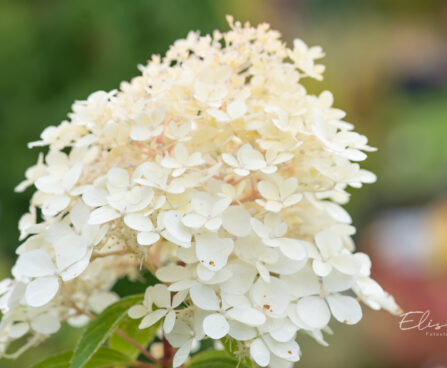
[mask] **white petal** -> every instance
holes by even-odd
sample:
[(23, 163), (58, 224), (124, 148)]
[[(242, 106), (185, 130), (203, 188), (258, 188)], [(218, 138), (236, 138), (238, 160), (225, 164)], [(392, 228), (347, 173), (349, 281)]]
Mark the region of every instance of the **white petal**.
[(243, 237), (249, 235), (251, 231), (250, 216), (248, 212), (241, 206), (231, 206), (225, 210), (222, 216), (222, 224), (225, 230), (231, 234), (239, 237)]
[(259, 338), (255, 339), (250, 345), (250, 354), (253, 359), (258, 365), (262, 367), (266, 367), (269, 364), (270, 360), (270, 353), (263, 341)]
[(203, 329), (206, 335), (216, 340), (221, 338), (228, 334), (230, 328), (228, 323), (224, 316), (219, 313), (215, 313), (205, 317), (203, 321)]
[(158, 233), (150, 232), (139, 232), (137, 236), (137, 243), (143, 246), (151, 245), (155, 243), (160, 239), (160, 235)]
[(266, 282), (270, 282), (270, 273), (266, 266), (261, 262), (257, 261), (256, 264), (256, 268), (259, 273), (260, 277)]
[(166, 337), (169, 343), (174, 347), (179, 347), (183, 345), (188, 341), (191, 339), (192, 333), (190, 326), (181, 320), (177, 319), (173, 329), (170, 333), (166, 334)]
[(25, 322), (19, 322), (21, 323), (16, 323), (10, 327), (8, 334), (10, 338), (17, 339), (25, 335), (29, 330), (29, 324)]
[(347, 324), (355, 324), (361, 320), (362, 316), (362, 312), (361, 307), (357, 300), (352, 297), (338, 294), (330, 295), (326, 298), (333, 316), (340, 322)]
[(147, 128), (143, 126), (138, 125), (131, 129), (130, 135), (131, 139), (137, 141), (144, 141), (150, 138), (151, 136), (151, 131)]
[(234, 167), (238, 167), (238, 161), (232, 155), (225, 153), (223, 153), (222, 156), (223, 161), (228, 165)]
[(289, 287), (289, 289), (294, 299), (305, 296), (319, 294), (321, 289), (319, 279), (317, 275), (313, 271), (310, 267), (306, 266), (301, 270), (295, 273), (290, 275), (282, 276), (281, 279), (285, 281)]
[(328, 229), (320, 232), (316, 234), (315, 239), (317, 246), (320, 251), (323, 258), (328, 258), (335, 255), (339, 252), (342, 247), (342, 242), (340, 236), (333, 230)]
[(77, 277), (88, 267), (90, 259), (92, 252), (92, 248), (89, 248), (82, 259), (70, 266), (64, 271), (61, 273), (61, 277), (64, 281), (68, 281), (73, 279)]
[(200, 263), (198, 263), (196, 268), (196, 272), (198, 277), (201, 281), (208, 281), (212, 279), (215, 275), (215, 271), (213, 271), (207, 268)]
[(102, 224), (111, 221), (120, 217), (121, 215), (115, 210), (107, 206), (106, 206), (95, 209), (92, 213), (91, 213), (89, 218), (88, 223), (92, 225), (97, 224)]
[(77, 163), (69, 170), (67, 172), (64, 177), (63, 182), (64, 186), (67, 191), (70, 191), (74, 186), (78, 180), (81, 175), (82, 171), (82, 163)]
[(265, 315), (257, 309), (244, 307), (236, 307), (227, 311), (227, 316), (235, 320), (245, 324), (249, 326), (259, 326), (265, 323), (266, 319)]
[(77, 232), (81, 232), (83, 227), (87, 223), (89, 216), (90, 212), (88, 207), (86, 205), (82, 204), (78, 204), (71, 209), (70, 214), (70, 219)]
[(39, 333), (45, 334), (47, 335), (52, 334), (58, 331), (59, 330), (61, 325), (58, 318), (53, 315), (49, 313), (44, 313), (35, 318), (31, 321), (31, 326), (33, 330)]
[(325, 300), (317, 296), (308, 296), (299, 300), (297, 304), (297, 313), (300, 318), (308, 325), (312, 328), (320, 329), (326, 326), (330, 319), (330, 312)]
[(254, 232), (261, 238), (269, 238), (270, 228), (260, 221), (254, 218), (251, 218), (250, 221), (251, 226)]
[(83, 237), (73, 234), (62, 237), (54, 245), (57, 266), (61, 271), (66, 269), (67, 267), (80, 260), (85, 254), (87, 250), (87, 242)]
[(131, 214), (127, 214), (124, 218), (124, 223), (130, 228), (141, 232), (144, 231), (150, 231), (153, 229), (153, 225), (150, 219), (142, 214), (137, 214), (133, 213)]
[(160, 308), (168, 308), (170, 307), (171, 295), (166, 286), (162, 284), (156, 284), (156, 285), (152, 287), (151, 292), (153, 299), (154, 304), (156, 305)]
[(37, 189), (44, 193), (53, 194), (61, 194), (64, 192), (64, 188), (62, 182), (58, 179), (54, 177), (50, 176), (44, 176), (46, 177), (41, 177), (36, 180), (35, 185)]
[(289, 288), (285, 282), (275, 277), (271, 277), (269, 283), (259, 278), (251, 289), (251, 296), (255, 303), (266, 313), (274, 315), (279, 315), (285, 312), (290, 300)]
[(286, 198), (292, 195), (296, 190), (298, 186), (298, 182), (296, 178), (292, 177), (285, 180), (280, 184), (280, 194), (281, 198)]
[(177, 292), (174, 296), (172, 302), (172, 308), (176, 308), (177, 307), (183, 302), (186, 297), (188, 293), (187, 289), (183, 291)]
[(252, 266), (242, 262), (238, 263), (231, 263), (225, 268), (230, 271), (232, 275), (229, 279), (220, 285), (222, 291), (241, 295), (245, 294), (251, 286), (255, 278), (256, 274), (256, 269)]
[(174, 356), (173, 363), (173, 368), (176, 368), (180, 366), (186, 361), (189, 356), (191, 349), (192, 344), (192, 340), (188, 340), (187, 342), (180, 347), (177, 351)]
[(231, 253), (233, 249), (234, 245), (233, 240), (228, 238), (218, 238), (213, 234), (205, 234), (196, 236), (196, 254), (202, 265), (211, 270), (214, 271), (220, 270), (222, 268), (226, 265), (228, 257)]
[(201, 227), (205, 224), (206, 220), (207, 219), (203, 216), (195, 213), (191, 213), (186, 215), (182, 218), (182, 222), (186, 227), (197, 229)]
[(267, 211), (272, 211), (270, 212), (278, 213), (282, 210), (283, 206), (283, 205), (281, 202), (277, 201), (267, 201), (264, 206)]
[(328, 292), (339, 292), (344, 291), (350, 289), (353, 285), (356, 279), (354, 276), (345, 274), (340, 272), (336, 270), (332, 270), (332, 272), (327, 276), (323, 278), (323, 285), (324, 289)]
[(243, 116), (247, 111), (247, 107), (244, 101), (240, 100), (235, 100), (228, 105), (227, 110), (228, 114), (230, 115), (233, 120), (237, 119)]
[(298, 194), (293, 194), (285, 199), (283, 202), (284, 206), (287, 207), (291, 206), (301, 201), (303, 197), (304, 196), (300, 193), (296, 193)]
[(48, 303), (56, 294), (59, 288), (59, 283), (56, 277), (48, 277), (44, 278), (40, 278), (33, 281), (26, 287), (25, 297), (27, 304), (33, 307), (39, 307), (44, 305)]
[(298, 239), (284, 238), (275, 239), (279, 244), (280, 249), (283, 254), (287, 257), (293, 260), (302, 260), (306, 258), (307, 254), (306, 245)]
[(174, 326), (176, 319), (176, 314), (174, 310), (171, 310), (165, 317), (163, 324), (163, 329), (165, 333), (170, 333), (172, 330)]
[(174, 238), (181, 242), (185, 242), (186, 243), (191, 241), (192, 236), (188, 229), (182, 224), (181, 220), (181, 216), (179, 212), (171, 210), (165, 213), (163, 219), (164, 224), (168, 233)]
[(217, 216), (223, 213), (228, 207), (231, 204), (232, 200), (231, 198), (225, 197), (227, 198), (223, 198), (215, 202), (212, 208), (211, 212), (211, 216)]
[(197, 283), (197, 281), (189, 279), (185, 279), (174, 283), (169, 286), (169, 290), (174, 292), (183, 291), (190, 288)]
[(194, 210), (194, 211), (203, 216), (206, 217), (211, 214), (214, 201), (214, 197), (208, 193), (204, 192), (196, 192), (193, 197), (191, 201), (191, 205)]
[(265, 198), (271, 200), (275, 200), (279, 199), (279, 193), (278, 189), (276, 185), (268, 181), (263, 181), (259, 182), (257, 187), (261, 195)]
[(144, 306), (140, 304), (132, 306), (128, 311), (128, 314), (130, 318), (135, 319), (139, 319), (141, 318), (148, 313), (148, 311), (145, 306)]
[(349, 224), (352, 222), (351, 216), (349, 214), (344, 208), (339, 205), (335, 203), (329, 202), (325, 202), (324, 208), (332, 218), (333, 218), (337, 221), (342, 223)]
[(54, 216), (66, 208), (67, 208), (70, 202), (70, 198), (68, 196), (64, 195), (55, 195), (46, 199), (42, 205), (42, 213), (46, 216)]
[(331, 265), (339, 271), (346, 274), (350, 275), (354, 275), (360, 272), (361, 264), (359, 260), (352, 254), (339, 254), (341, 255), (334, 256), (331, 260)]
[(314, 259), (312, 265), (314, 272), (319, 276), (324, 277), (328, 275), (329, 275), (332, 270), (332, 266), (328, 263), (317, 259)]
[(270, 334), (272, 338), (279, 342), (287, 342), (294, 338), (297, 331), (297, 327), (288, 319), (284, 318), (280, 319), (272, 320), (271, 326), (269, 329)]
[(126, 188), (129, 184), (129, 175), (127, 171), (125, 169), (116, 167), (111, 169), (110, 169), (107, 174), (108, 184), (109, 185), (113, 187), (122, 188)]
[(207, 229), (213, 232), (215, 232), (221, 227), (222, 223), (222, 219), (220, 217), (216, 217), (206, 222), (205, 227)]
[(15, 267), (16, 271), (22, 275), (28, 277), (37, 277), (53, 275), (56, 270), (54, 266), (48, 253), (43, 250), (39, 249), (35, 249), (22, 254), (21, 254), (18, 259)]
[(166, 309), (158, 309), (143, 318), (139, 325), (139, 329), (143, 329), (147, 328), (151, 326), (161, 319), (166, 313)]
[(242, 341), (250, 340), (256, 337), (257, 333), (256, 329), (234, 320), (229, 320), (231, 321), (228, 321), (230, 327), (229, 334), (231, 337), (237, 340)]
[(174, 265), (172, 264), (167, 266), (159, 268), (156, 272), (156, 277), (161, 281), (170, 283), (173, 282), (188, 278), (190, 275), (190, 273), (188, 269), (184, 267), (178, 265)]
[(240, 162), (244, 168), (251, 170), (258, 170), (266, 166), (266, 164), (263, 155), (258, 151), (252, 148), (251, 144), (246, 144), (240, 148), (237, 155)]
[(97, 207), (102, 206), (107, 204), (107, 199), (108, 193), (106, 189), (100, 188), (93, 187), (93, 188), (86, 190), (82, 195), (83, 200), (88, 206), (93, 207)]
[(219, 301), (217, 296), (213, 288), (209, 286), (200, 284), (195, 284), (197, 285), (192, 286), (190, 290), (190, 295), (193, 302), (196, 306), (204, 310), (219, 310)]
[(285, 359), (288, 361), (292, 361), (294, 362), (299, 360), (300, 349), (296, 341), (292, 340), (285, 342), (279, 342), (270, 337), (269, 335), (264, 336), (264, 340), (271, 351), (275, 355), (280, 358)]

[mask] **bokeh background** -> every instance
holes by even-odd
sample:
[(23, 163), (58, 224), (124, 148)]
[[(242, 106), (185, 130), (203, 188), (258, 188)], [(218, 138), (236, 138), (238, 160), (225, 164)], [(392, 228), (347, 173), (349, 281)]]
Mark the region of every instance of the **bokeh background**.
[[(144, 63), (154, 52), (163, 54), (173, 41), (186, 35), (189, 30), (199, 30), (206, 34), (216, 28), (227, 30), (224, 16), (231, 13), (238, 19), (256, 24), (265, 21), (282, 32), (288, 43), (298, 36), (310, 44), (323, 46), (327, 55), (324, 61), (327, 67), (324, 82), (306, 84), (313, 93), (328, 89), (336, 96), (336, 105), (348, 112), (348, 121), (355, 123), (358, 131), (369, 136), (371, 144), (379, 148), (364, 165), (378, 174), (378, 182), (359, 191), (352, 191), (352, 200), (348, 207), (358, 228), (356, 239), (359, 248), (369, 253), (374, 260), (373, 274), (396, 298), (405, 311), (430, 310), (433, 322), (447, 323), (447, 1), (443, 0), (199, 0), (76, 0), (0, 0), (0, 277), (7, 277), (14, 260), (14, 250), (18, 244), (17, 221), (25, 210), (32, 191), (21, 194), (13, 193), (13, 187), (22, 180), (25, 169), (36, 161), (38, 152), (26, 149), (26, 143), (37, 139), (43, 128), (51, 124), (57, 124), (66, 117), (74, 100), (83, 99), (96, 89), (110, 90), (137, 74), (137, 64)], [(328, 338), (331, 347), (320, 346), (304, 336), (299, 339), (304, 355), (298, 366), (309, 368), (326, 367), (394, 368), (398, 367), (447, 368), (447, 336), (430, 337), (419, 331), (400, 331), (398, 319), (381, 312), (367, 311), (364, 322), (352, 327), (334, 325), (336, 335)], [(51, 353), (72, 347), (79, 331), (66, 327), (63, 332), (14, 362), (2, 361), (0, 367), (25, 368)]]

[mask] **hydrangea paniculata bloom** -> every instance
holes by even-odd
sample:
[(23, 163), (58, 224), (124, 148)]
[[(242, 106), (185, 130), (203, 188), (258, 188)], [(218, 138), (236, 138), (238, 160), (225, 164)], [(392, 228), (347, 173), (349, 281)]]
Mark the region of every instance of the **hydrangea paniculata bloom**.
[(392, 297), (370, 278), (371, 262), (366, 254), (355, 252), (351, 236), (355, 233), (349, 214), (341, 207), (350, 199), (346, 189), (375, 181), (375, 176), (358, 165), (372, 149), (364, 136), (353, 131), (353, 125), (343, 120), (345, 113), (333, 107), (333, 95), (326, 90), (317, 96), (308, 94), (301, 81), (308, 77), (321, 80), (324, 67), (316, 62), (324, 55), (320, 47), (308, 47), (299, 39), (289, 49), (266, 23), (255, 28), (229, 19), (231, 31), (202, 36), (194, 32), (173, 44), (163, 59), (155, 55), (141, 70), (142, 74), (111, 92), (96, 91), (84, 101), (76, 101), (67, 121), (45, 129), (35, 146), (48, 146), (48, 153), (26, 172), (26, 180), (17, 187), (18, 192), (35, 185), (29, 211), (19, 222), (22, 243), (17, 250), (18, 260), (12, 270), (13, 279), (4, 280), (0, 285), (2, 320), (0, 327), (0, 355), (16, 356), (7, 349), (12, 341), (28, 334), (28, 342), (18, 353), (57, 331), (64, 320), (76, 327), (89, 321), (84, 311), (99, 312), (119, 297), (110, 291), (115, 282), (124, 276), (137, 277), (143, 264), (162, 282), (147, 289), (143, 303), (131, 307), (129, 317), (141, 320), (140, 328), (147, 328), (161, 320), (160, 328), (172, 346), (178, 348), (173, 363), (175, 367), (183, 365), (196, 341), (229, 337), (236, 341), (237, 355), (251, 357), (259, 366), (286, 367), (300, 359), (299, 334), (307, 333), (324, 346), (331, 319), (347, 324), (355, 324), (363, 317), (359, 300), (374, 309), (384, 308), (395, 314), (400, 312)]

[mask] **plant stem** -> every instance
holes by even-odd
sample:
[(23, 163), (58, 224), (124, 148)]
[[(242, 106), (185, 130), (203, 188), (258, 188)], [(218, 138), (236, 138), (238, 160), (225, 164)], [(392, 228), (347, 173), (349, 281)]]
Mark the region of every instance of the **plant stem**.
[(134, 346), (144, 355), (149, 359), (153, 361), (158, 364), (163, 364), (163, 361), (160, 360), (156, 358), (147, 350), (142, 346), (135, 340), (129, 336), (123, 331), (119, 329), (115, 329), (115, 333)]
[(164, 336), (163, 337), (162, 341), (163, 345), (164, 356), (162, 361), (164, 367), (167, 367), (171, 365), (174, 355), (174, 351), (172, 347)]

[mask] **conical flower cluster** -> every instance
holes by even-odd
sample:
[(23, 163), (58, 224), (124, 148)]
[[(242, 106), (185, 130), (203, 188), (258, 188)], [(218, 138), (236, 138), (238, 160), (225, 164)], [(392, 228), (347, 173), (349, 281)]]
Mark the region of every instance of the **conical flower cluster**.
[[(17, 187), (18, 192), (32, 185), (36, 188), (28, 211), (19, 222), (21, 246), (17, 249), (18, 259), (12, 270), (13, 279), (4, 280), (0, 285), (2, 320), (0, 327), (0, 355), (13, 356), (57, 331), (64, 320), (76, 327), (87, 322), (89, 313), (97, 313), (119, 298), (109, 290), (123, 276), (137, 277), (143, 267), (154, 273), (161, 283), (146, 289), (144, 302), (129, 309), (130, 318), (141, 319), (140, 328), (146, 328), (161, 320), (162, 333), (177, 350), (173, 366), (180, 366), (188, 357), (194, 342), (207, 338), (218, 340), (228, 336), (236, 340), (237, 354), (249, 356), (260, 366), (285, 367), (300, 359), (299, 333), (307, 333), (322, 345), (331, 319), (347, 324), (355, 324), (363, 317), (359, 300), (374, 309), (384, 308), (395, 314), (400, 312), (393, 299), (370, 276), (371, 263), (367, 255), (356, 252), (351, 236), (356, 232), (349, 215), (342, 207), (349, 199), (347, 188), (375, 182), (375, 175), (360, 168), (358, 161), (366, 159), (367, 138), (353, 131), (353, 125), (343, 120), (345, 113), (333, 107), (333, 95), (326, 90), (317, 96), (308, 94), (301, 81), (307, 77), (321, 80), (324, 67), (315, 62), (324, 55), (320, 47), (309, 47), (297, 38), (290, 49), (266, 23), (255, 28), (229, 19), (231, 31), (203, 36), (193, 32), (174, 43), (163, 59), (156, 55), (141, 70), (142, 74), (112, 92), (95, 92), (84, 101), (75, 101), (68, 120), (44, 130), (39, 141), (29, 145), (49, 147), (47, 155), (40, 154), (37, 164), (26, 171), (26, 180)], [(11, 342), (26, 335), (29, 341), (16, 353), (7, 350)]]

